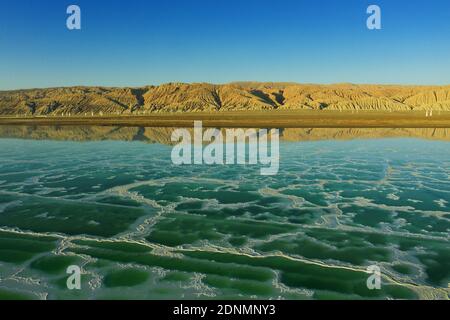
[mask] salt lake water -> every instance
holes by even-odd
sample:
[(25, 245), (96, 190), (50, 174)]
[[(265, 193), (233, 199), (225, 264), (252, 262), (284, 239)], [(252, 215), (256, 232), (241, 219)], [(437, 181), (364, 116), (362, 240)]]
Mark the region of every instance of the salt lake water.
[[(0, 132), (0, 282), (0, 298), (51, 299), (228, 299), (254, 298), (263, 299), (437, 299), (448, 299), (450, 276), (450, 136), (447, 130), (436, 139), (422, 136), (354, 133), (336, 140), (336, 134), (306, 139), (311, 133), (305, 129), (293, 140), (282, 134), (278, 175), (260, 176), (260, 167), (247, 165), (173, 165), (167, 128), (69, 128), (3, 127)], [(68, 290), (66, 283), (70, 264), (82, 269), (81, 290)], [(369, 290), (366, 284), (368, 277), (367, 266), (377, 265), (381, 271), (381, 289)]]

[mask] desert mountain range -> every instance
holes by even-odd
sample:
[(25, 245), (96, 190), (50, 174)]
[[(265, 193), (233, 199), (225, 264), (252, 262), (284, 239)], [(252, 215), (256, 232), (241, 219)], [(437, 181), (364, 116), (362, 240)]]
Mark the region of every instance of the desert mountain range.
[(299, 110), (303, 109), (322, 110), (370, 110), (393, 111), (424, 110), (443, 110), (450, 111), (450, 86), (418, 86), (341, 84), (325, 85), (281, 83), (236, 82), (220, 85), (201, 83), (186, 84), (182, 83), (170, 83), (157, 86), (150, 86), (135, 88), (91, 87), (68, 87), (6, 91), (0, 91), (0, 115), (53, 115), (134, 114), (168, 112), (205, 112), (251, 110)]

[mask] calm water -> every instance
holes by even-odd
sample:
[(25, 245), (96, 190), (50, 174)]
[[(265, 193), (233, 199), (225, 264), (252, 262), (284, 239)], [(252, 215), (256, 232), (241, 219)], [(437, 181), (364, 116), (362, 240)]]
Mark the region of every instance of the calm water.
[[(154, 129), (151, 139), (142, 129), (68, 128), (41, 129), (20, 127), (2, 128), (0, 143), (0, 298), (67, 299), (89, 298), (106, 299), (259, 298), (263, 299), (386, 298), (448, 298), (450, 277), (450, 137), (441, 132), (437, 141), (426, 135), (410, 138), (371, 133), (374, 138), (358, 139), (358, 131), (351, 140), (332, 140), (329, 132), (307, 139), (306, 134), (297, 134), (297, 139), (282, 139), (280, 146), (280, 170), (276, 176), (260, 176), (258, 166), (231, 165), (227, 166), (172, 165), (170, 155), (172, 147), (161, 142), (169, 140), (166, 129)], [(70, 264), (82, 267), (81, 290), (68, 290), (66, 269)], [(382, 275), (381, 290), (369, 290), (366, 285), (368, 265), (379, 265)], [(350, 128), (345, 139), (352, 138)], [(68, 138), (79, 141), (62, 141)]]

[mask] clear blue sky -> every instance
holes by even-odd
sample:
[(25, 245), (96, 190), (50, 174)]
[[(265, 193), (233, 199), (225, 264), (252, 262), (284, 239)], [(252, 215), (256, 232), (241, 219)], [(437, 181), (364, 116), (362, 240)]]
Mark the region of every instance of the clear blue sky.
[[(221, 83), (239, 80), (272, 81), (287, 81), (317, 83), (351, 82), (362, 83), (450, 84), (450, 1), (446, 0), (272, 0), (173, 0), (169, 1), (141, 0), (33, 0), (0, 0), (0, 90), (20, 88), (83, 85), (132, 86), (170, 82), (206, 82)], [(371, 31), (366, 28), (366, 9), (369, 4), (378, 4), (382, 10), (382, 31)], [(70, 32), (66, 27), (66, 7), (71, 4), (80, 5), (82, 13), (82, 30)]]

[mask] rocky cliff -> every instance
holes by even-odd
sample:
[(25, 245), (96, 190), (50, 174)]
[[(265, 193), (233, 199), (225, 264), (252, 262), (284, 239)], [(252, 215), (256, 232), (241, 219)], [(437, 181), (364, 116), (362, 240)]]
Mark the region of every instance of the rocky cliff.
[(218, 85), (202, 83), (187, 84), (181, 83), (171, 83), (158, 86), (150, 86), (138, 88), (72, 87), (7, 91), (0, 91), (0, 115), (105, 115), (140, 114), (162, 112), (189, 112), (204, 111), (208, 112), (250, 110), (299, 110), (303, 109), (324, 110), (373, 110), (396, 111), (421, 110), (443, 110), (450, 111), (450, 86), (409, 86), (387, 85), (363, 85), (345, 84), (321, 85), (286, 83), (267, 83), (238, 82), (228, 84)]

